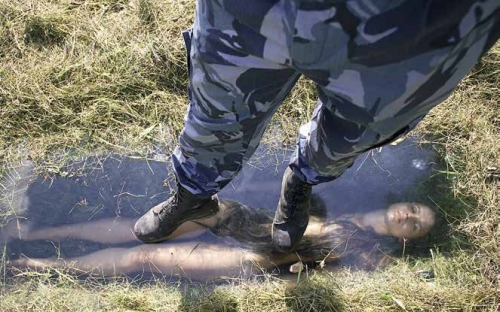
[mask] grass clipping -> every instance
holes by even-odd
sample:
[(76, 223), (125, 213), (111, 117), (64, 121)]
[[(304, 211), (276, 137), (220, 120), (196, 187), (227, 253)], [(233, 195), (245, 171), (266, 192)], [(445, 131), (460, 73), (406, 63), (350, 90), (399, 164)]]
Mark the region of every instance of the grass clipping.
[[(146, 156), (157, 146), (163, 147), (168, 154), (183, 124), (183, 118), (187, 105), (187, 74), (184, 44), (180, 33), (192, 24), (194, 1), (175, 0), (118, 0), (38, 1), (0, 0), (0, 160), (3, 165), (29, 155), (41, 171), (51, 168), (52, 173), (64, 162), (60, 154), (71, 156), (97, 151), (112, 151)], [(0, 309), (12, 311), (41, 310), (131, 310), (240, 311), (432, 310), (484, 310), (497, 311), (500, 303), (499, 197), (500, 181), (500, 47), (498, 44), (462, 83), (449, 99), (431, 112), (415, 131), (423, 135), (423, 143), (432, 143), (439, 153), (445, 166), (441, 173), (448, 181), (452, 199), (446, 202), (436, 202), (452, 225), (451, 243), (445, 254), (435, 249), (429, 259), (405, 258), (386, 271), (373, 273), (341, 271), (334, 276), (330, 273), (314, 274), (295, 284), (270, 278), (256, 285), (244, 282), (223, 286), (177, 288), (163, 285), (134, 285), (124, 281), (105, 284), (77, 280), (62, 272), (57, 279), (50, 274), (40, 274), (8, 284), (5, 279), (0, 290)], [(269, 134), (287, 143), (294, 142), (299, 124), (309, 121), (316, 99), (313, 83), (302, 78), (274, 118)], [(435, 280), (428, 282), (415, 275), (416, 270), (430, 268), (436, 272)]]

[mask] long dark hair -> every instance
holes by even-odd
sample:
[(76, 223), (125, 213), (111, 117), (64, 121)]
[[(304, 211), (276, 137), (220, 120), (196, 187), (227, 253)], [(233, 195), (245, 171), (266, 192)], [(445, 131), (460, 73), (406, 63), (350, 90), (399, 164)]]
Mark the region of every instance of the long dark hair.
[(383, 258), (390, 257), (400, 248), (396, 238), (385, 236), (380, 236), (372, 232), (363, 230), (358, 227), (348, 218), (339, 217), (335, 219), (324, 221), (321, 232), (316, 236), (310, 237), (304, 236), (296, 250), (297, 255), (305, 262), (315, 265), (319, 263), (333, 263), (352, 266), (365, 269), (372, 269), (378, 266)]
[[(312, 219), (319, 219), (322, 224), (323, 231), (318, 235), (312, 237), (304, 236), (295, 251), (300, 258), (307, 262), (317, 262), (321, 261), (330, 262), (342, 259), (349, 259), (357, 255), (370, 253), (374, 255), (380, 251), (384, 254), (389, 252), (386, 246), (394, 243), (395, 238), (381, 237), (371, 232), (365, 231), (359, 228), (347, 218), (339, 217), (328, 221), (318, 205), (313, 205)], [(217, 228), (213, 229), (217, 236), (228, 237), (238, 242), (240, 247), (250, 249), (255, 252), (270, 255), (277, 254), (271, 239), (273, 217), (271, 212), (265, 209), (255, 209), (234, 201), (226, 200), (220, 200), (221, 213)]]

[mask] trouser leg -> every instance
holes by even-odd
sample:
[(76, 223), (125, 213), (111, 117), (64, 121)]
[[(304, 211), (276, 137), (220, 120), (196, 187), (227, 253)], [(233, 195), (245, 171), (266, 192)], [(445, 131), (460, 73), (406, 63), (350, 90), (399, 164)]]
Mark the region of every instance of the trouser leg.
[[(300, 76), (297, 71), (287, 66), (289, 59), (285, 38), (278, 33), (285, 33), (286, 21), (273, 16), (279, 16), (279, 9), (273, 8), (269, 1), (256, 1), (253, 5), (254, 12), (259, 11), (254, 17), (247, 15), (247, 20), (241, 21), (228, 12), (219, 2), (211, 0), (198, 0), (197, 5), (197, 12), (190, 45), (189, 61), (190, 65), (190, 104), (186, 117), (185, 126), (180, 136), (179, 145), (173, 155), (173, 163), (179, 183), (190, 192), (201, 197), (211, 195), (219, 191), (239, 172), (258, 146), (265, 129), (273, 114)], [(275, 14), (268, 18), (266, 11)]]
[[(305, 182), (315, 184), (330, 181), (342, 174), (353, 162), (358, 155), (373, 148), (386, 144), (412, 129), (435, 106), (446, 99), (479, 59), (496, 41), (499, 35), (499, 1), (483, 1), (461, 0), (451, 7), (447, 3), (407, 1), (398, 6), (385, 8), (367, 7), (351, 2), (335, 4), (328, 8), (321, 7), (322, 12), (329, 10), (333, 15), (327, 17), (336, 24), (332, 26), (322, 19), (307, 25), (297, 24), (299, 36), (305, 34), (310, 36), (297, 41), (292, 51), (296, 67), (318, 84), (319, 101), (310, 124), (302, 127), (297, 149), (290, 165), (293, 171)], [(297, 16), (312, 14), (310, 3), (302, 14), (300, 8)], [(309, 52), (312, 46), (316, 47), (317, 52), (313, 59)], [(356, 33), (351, 25), (356, 25)]]

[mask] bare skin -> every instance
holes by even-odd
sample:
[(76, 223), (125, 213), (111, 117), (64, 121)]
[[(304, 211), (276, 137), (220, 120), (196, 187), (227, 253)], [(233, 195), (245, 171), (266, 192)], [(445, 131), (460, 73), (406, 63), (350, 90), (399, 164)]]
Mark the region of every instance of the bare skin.
[[(20, 229), (21, 234), (20, 238), (26, 241), (31, 241), (43, 239), (47, 240), (56, 241), (66, 238), (73, 238), (109, 244), (117, 244), (135, 241), (140, 242), (134, 235), (132, 230), (136, 219), (126, 218), (109, 218), (95, 221), (42, 229), (30, 231), (26, 229)], [(167, 238), (172, 239), (181, 236), (186, 238), (194, 237), (206, 232), (207, 228), (215, 225), (218, 219), (215, 216), (204, 219), (196, 220), (196, 222), (189, 221), (182, 224)]]
[(428, 207), (422, 204), (416, 203), (396, 203), (383, 210), (376, 210), (371, 212), (360, 214), (355, 214), (354, 217), (355, 222), (360, 228), (372, 231), (380, 235), (386, 235), (401, 238), (415, 238), (423, 236), (431, 229), (434, 224), (435, 218), (435, 213)]
[[(191, 278), (204, 279), (230, 275), (236, 276), (260, 269), (268, 269), (274, 266), (310, 259), (300, 259), (294, 252), (271, 257), (233, 247), (190, 242), (184, 243), (168, 243), (149, 245), (142, 245), (131, 248), (109, 248), (87, 255), (66, 260), (53, 258), (41, 259), (22, 258), (12, 262), (13, 267), (27, 267), (35, 269), (43, 269), (49, 267), (62, 268), (81, 273), (96, 273), (110, 276), (140, 272), (147, 272), (177, 275)], [(404, 238), (410, 238), (425, 235), (434, 224), (434, 214), (430, 208), (421, 204), (397, 203), (384, 210), (378, 210), (363, 214), (354, 214), (351, 219), (359, 228), (372, 231), (380, 235), (389, 235)], [(98, 221), (30, 231), (27, 226), (15, 228), (10, 235), (25, 240), (37, 240), (42, 239), (56, 241), (69, 237), (104, 243), (114, 244), (137, 241), (132, 231), (135, 219), (103, 219)], [(207, 228), (215, 228), (220, 216), (216, 215), (207, 218), (185, 222), (170, 235), (168, 239), (179, 237), (193, 237), (206, 232)], [(312, 219), (304, 235), (306, 237), (313, 237), (331, 229), (323, 227), (323, 222)]]
[(243, 274), (246, 266), (255, 271), (259, 267), (268, 268), (273, 266), (272, 262), (264, 257), (255, 253), (247, 252), (242, 249), (189, 242), (185, 243), (156, 245), (142, 245), (131, 248), (110, 248), (98, 251), (88, 255), (65, 260), (66, 259), (47, 258), (43, 259), (21, 258), (12, 262), (13, 267), (27, 267), (32, 269), (41, 270), (48, 268), (63, 268), (76, 273), (90, 273), (107, 276), (127, 275), (133, 273), (142, 272), (159, 273), (164, 275), (177, 276), (199, 279), (206, 279), (227, 276), (239, 276)]

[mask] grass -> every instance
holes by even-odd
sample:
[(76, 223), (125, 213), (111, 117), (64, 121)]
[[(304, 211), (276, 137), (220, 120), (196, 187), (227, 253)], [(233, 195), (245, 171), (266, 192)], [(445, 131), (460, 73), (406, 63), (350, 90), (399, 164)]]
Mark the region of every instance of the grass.
[[(498, 43), (445, 103), (434, 109), (416, 130), (422, 137), (421, 142), (435, 148), (443, 165), (430, 187), (440, 191), (427, 196), (428, 201), (439, 207), (450, 224), (450, 243), (433, 247), (429, 258), (407, 256), (388, 269), (371, 273), (342, 270), (336, 273), (312, 272), (297, 284), (268, 276), (261, 282), (232, 281), (222, 285), (166, 285), (162, 279), (144, 285), (118, 279), (104, 282), (88, 279), (80, 280), (63, 272), (26, 275), (13, 279), (3, 276), (0, 291), (0, 310), (13, 311), (71, 310), (136, 311), (338, 311), (402, 311), (497, 311), (500, 306), (500, 199), (500, 47)], [(159, 147), (169, 153), (182, 126), (187, 102), (187, 78), (184, 46), (180, 32), (192, 24), (194, 1), (124, 0), (31, 1), (0, 0), (0, 174), (5, 175), (8, 164), (27, 157), (34, 160), (36, 172), (53, 174), (59, 172), (66, 160), (81, 155), (115, 152), (146, 157)], [(316, 99), (313, 83), (301, 79), (272, 122), (267, 135), (290, 144), (294, 142), (299, 124), (309, 121)], [(436, 277), (426, 281), (415, 274), (416, 270), (434, 270)], [(2, 264), (7, 255), (3, 250)]]

